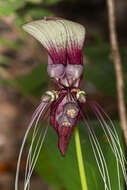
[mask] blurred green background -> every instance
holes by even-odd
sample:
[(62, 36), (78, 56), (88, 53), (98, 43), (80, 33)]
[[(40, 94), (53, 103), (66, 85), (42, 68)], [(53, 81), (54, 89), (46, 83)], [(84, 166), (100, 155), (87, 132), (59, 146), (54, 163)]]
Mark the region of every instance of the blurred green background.
[[(106, 1), (104, 0), (91, 0), (87, 1), (77, 0), (0, 0), (0, 156), (0, 190), (10, 190), (14, 189), (14, 180), (16, 167), (16, 163), (21, 143), (24, 134), (28, 123), (34, 110), (39, 103), (41, 96), (46, 89), (55, 89), (54, 84), (50, 81), (46, 71), (47, 65), (47, 54), (39, 42), (38, 42), (22, 30), (22, 24), (34, 20), (43, 18), (45, 16), (56, 16), (72, 20), (80, 23), (86, 27), (86, 38), (84, 48), (84, 73), (83, 80), (80, 87), (85, 90), (90, 98), (99, 102), (114, 121), (116, 125), (121, 142), (123, 145), (122, 134), (119, 125), (118, 119), (117, 100), (116, 85), (115, 74), (110, 50)], [(66, 157), (62, 159), (57, 147), (57, 137), (54, 131), (50, 127), (46, 140), (44, 149), (41, 153), (36, 168), (37, 173), (35, 172), (32, 179), (32, 189), (45, 190), (53, 189), (62, 190), (79, 190), (81, 189), (74, 144), (74, 139), (72, 137)], [(87, 132), (83, 127), (82, 123), (79, 123), (84, 160), (89, 189), (100, 190), (104, 189), (103, 183), (99, 173), (97, 167), (88, 138)], [(116, 7), (117, 29), (123, 68), (125, 87), (125, 100), (127, 104), (127, 35), (126, 16), (127, 2), (124, 0), (116, 0)], [(116, 165), (113, 170), (111, 165), (115, 162), (107, 141), (104, 140), (104, 135), (102, 130), (97, 128), (97, 121), (91, 115), (91, 122), (92, 122), (100, 142), (103, 148), (105, 157), (107, 161), (112, 181), (112, 190), (117, 189), (117, 184), (115, 180), (116, 174)], [(23, 155), (21, 166), (20, 189), (22, 189), (23, 179), (23, 175), (25, 168), (27, 148)]]

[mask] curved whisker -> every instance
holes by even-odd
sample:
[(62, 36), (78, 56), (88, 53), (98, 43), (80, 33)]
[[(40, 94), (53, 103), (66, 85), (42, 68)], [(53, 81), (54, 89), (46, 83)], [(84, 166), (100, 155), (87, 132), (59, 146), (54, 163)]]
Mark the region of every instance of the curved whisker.
[[(124, 160), (126, 163), (127, 164), (127, 161), (123, 153), (122, 149), (120, 144), (120, 141), (116, 130), (115, 127), (111, 119), (110, 118), (107, 113), (103, 109), (98, 103), (94, 102), (96, 107), (97, 106), (98, 108), (100, 108), (101, 111), (102, 111), (102, 113), (105, 115), (105, 117), (108, 119), (111, 124), (113, 131), (111, 130), (112, 134), (116, 140), (117, 143), (119, 147), (122, 156), (123, 155)], [(108, 128), (111, 129), (111, 128)], [(115, 131), (113, 132), (113, 131)], [(115, 133), (115, 134), (114, 134)]]
[(100, 151), (100, 153), (102, 157), (103, 162), (105, 169), (106, 174), (107, 176), (107, 180), (109, 185), (109, 189), (111, 190), (111, 185), (110, 181), (109, 174), (106, 162), (102, 151), (101, 147), (97, 138), (96, 135), (92, 129), (90, 130), (93, 131), (93, 140), (95, 141), (95, 145), (97, 143), (98, 148)]
[[(111, 186), (110, 181), (109, 174), (107, 166), (102, 150), (98, 140), (94, 131), (89, 125), (88, 121), (85, 118), (84, 122), (85, 126), (86, 126), (88, 131), (89, 131), (88, 136), (89, 134), (89, 138), (92, 148), (95, 158), (97, 165), (99, 169), (99, 171), (104, 182), (105, 188), (105, 190), (109, 190), (107, 189), (111, 190)], [(108, 185), (107, 183), (108, 181)]]
[[(42, 132), (44, 128), (41, 128), (41, 130), (39, 125), (37, 129), (35, 133), (35, 130), (34, 130), (32, 138), (32, 142), (31, 142), (28, 154), (27, 158), (26, 167), (25, 176), (25, 180), (26, 182), (27, 175), (30, 169), (31, 160), (33, 148), (33, 145), (36, 140), (37, 137), (38, 139), (38, 134), (42, 133)], [(39, 137), (38, 142), (40, 138), (41, 137)], [(41, 131), (39, 131), (40, 128)], [(28, 168), (29, 166), (29, 170)]]
[(24, 190), (27, 190), (27, 187), (29, 190), (30, 183), (30, 179), (36, 164), (38, 158), (41, 150), (44, 143), (45, 138), (48, 130), (48, 126), (47, 126), (44, 132), (44, 135), (42, 130), (39, 136), (35, 146), (33, 152), (30, 152), (34, 155), (30, 156), (33, 158), (31, 159), (30, 157), (29, 164), (29, 168), (26, 178), (24, 185)]
[[(72, 96), (73, 100), (75, 100), (75, 102), (80, 109), (80, 112), (84, 123), (87, 128), (89, 139), (90, 140), (94, 155), (99, 169), (99, 171), (101, 175), (104, 182), (105, 188), (105, 190), (109, 190), (107, 189), (111, 190), (111, 185), (110, 181), (109, 174), (107, 166), (102, 150), (98, 141), (95, 132), (94, 134), (94, 130), (91, 129), (88, 122), (86, 121), (89, 120), (89, 118), (87, 114), (86, 113), (87, 120), (86, 119), (81, 109), (79, 104), (74, 96)], [(101, 168), (100, 166), (101, 163)], [(96, 148), (96, 152), (95, 150)], [(107, 183), (108, 181), (108, 185)]]
[[(110, 139), (109, 142), (110, 147), (115, 156), (117, 164), (117, 170), (118, 176), (119, 188), (120, 190), (120, 185), (119, 168), (119, 164), (118, 164), (119, 162), (122, 170), (122, 172), (127, 186), (127, 180), (125, 164), (125, 157), (122, 151), (122, 147), (121, 149), (119, 138), (117, 133), (115, 129), (115, 134), (113, 129), (112, 131), (112, 129), (107, 123), (100, 112), (101, 111), (97, 108), (99, 107), (94, 106), (93, 102), (91, 103), (89, 103), (89, 104), (100, 123), (103, 130), (107, 138)], [(113, 124), (113, 128), (114, 130), (114, 126)]]
[[(45, 110), (42, 110), (39, 115), (35, 123), (34, 129), (32, 137), (32, 141), (30, 146), (27, 158), (26, 166), (25, 177), (26, 180), (26, 176), (28, 171), (27, 171), (29, 163), (29, 162), (31, 159), (31, 154), (33, 146), (34, 141), (38, 133), (39, 127), (38, 126), (39, 120), (42, 114), (42, 112)], [(44, 114), (43, 113), (43, 115), (44, 115)]]
[[(111, 149), (115, 156), (117, 165), (117, 172), (118, 176), (119, 190), (121, 189), (120, 186), (120, 177), (119, 172), (120, 174), (119, 169), (119, 163), (118, 165), (119, 161), (119, 159), (121, 163), (121, 159), (119, 157), (118, 151), (116, 147), (116, 145), (113, 139), (112, 138), (112, 136), (110, 136), (110, 139), (112, 139), (111, 141), (113, 142), (111, 143), (109, 139), (109, 144)], [(108, 140), (109, 138), (109, 137), (107, 133), (106, 132), (105, 128), (103, 124), (99, 119), (98, 117), (98, 121), (99, 121), (101, 125), (105, 135), (107, 138)]]
[[(126, 170), (125, 165), (125, 157), (122, 151), (122, 147), (121, 149), (119, 138), (112, 121), (110, 119), (110, 122), (112, 122), (113, 128), (114, 130), (109, 126), (103, 117), (98, 108), (99, 107), (94, 106), (93, 101), (92, 103), (88, 101), (88, 105), (89, 104), (97, 119), (100, 123), (105, 135), (106, 135), (107, 139), (111, 139), (111, 143), (109, 140), (109, 144), (111, 149), (115, 156), (117, 168), (117, 174), (119, 190), (121, 190), (120, 172), (120, 168), (119, 167), (121, 166), (122, 171), (126, 184), (127, 184)], [(92, 140), (93, 140), (94, 145), (93, 145), (91, 144), (93, 150), (96, 161), (98, 162), (97, 159), (96, 151), (94, 150), (94, 146), (95, 144), (98, 155), (100, 159), (99, 153), (100, 155), (101, 153), (103, 161), (105, 169), (106, 169), (106, 174), (108, 179), (109, 189), (111, 189), (110, 180), (109, 176), (106, 162), (101, 149), (100, 145), (98, 141), (95, 133), (92, 127), (90, 128), (88, 123), (87, 121), (88, 119), (89, 121), (88, 114), (87, 115), (86, 113), (84, 117), (84, 115), (82, 111), (80, 111), (82, 116), (83, 121), (87, 126), (89, 133), (89, 139), (91, 134), (92, 135), (91, 138), (93, 139), (89, 141), (92, 143)], [(102, 176), (104, 183), (105, 181), (105, 174), (103, 173), (104, 174), (103, 176), (100, 167), (99, 170), (101, 172), (101, 176)], [(78, 102), (75, 103), (79, 106), (80, 109), (80, 106)], [(75, 101), (77, 100), (73, 97), (73, 98)], [(87, 120), (86, 120), (85, 116), (86, 116), (87, 116)], [(107, 115), (108, 119), (110, 118)], [(98, 150), (97, 150), (97, 146), (98, 146)], [(100, 153), (98, 152), (99, 150), (100, 152)], [(119, 164), (120, 162), (120, 166)], [(106, 113), (105, 114), (106, 116)], [(98, 165), (99, 167), (99, 164)], [(103, 170), (104, 172), (104, 169)]]
[[(120, 187), (120, 183), (119, 168), (119, 163), (118, 165), (119, 161), (123, 168), (124, 164), (122, 159), (121, 161), (121, 158), (119, 154), (118, 150), (116, 146), (116, 144), (112, 136), (112, 134), (110, 134), (110, 139), (112, 140), (109, 140), (109, 144), (111, 149), (115, 156), (117, 164), (117, 169), (118, 179), (119, 185), (119, 189), (122, 189)], [(106, 135), (107, 139), (109, 139), (109, 137), (105, 129), (105, 127), (101, 121), (99, 119), (98, 117), (98, 119), (101, 125), (105, 135)]]
[[(30, 146), (27, 158), (26, 165), (25, 174), (25, 178), (24, 185), (25, 183), (27, 178), (27, 174), (28, 175), (31, 162), (31, 158), (32, 154), (31, 156), (33, 149), (32, 151), (33, 147), (33, 143), (36, 137), (40, 126), (39, 126), (36, 131), (36, 132), (32, 137), (32, 142)], [(34, 133), (34, 132), (33, 131), (33, 133)]]
[[(31, 121), (28, 126), (27, 130), (23, 139), (22, 144), (20, 150), (19, 156), (18, 158), (17, 167), (15, 181), (15, 190), (18, 190), (18, 182), (19, 176), (20, 164), (23, 151), (24, 148), (26, 143), (27, 138), (30, 133), (30, 132), (34, 126), (33, 124), (35, 123), (35, 127), (34, 131), (36, 131), (37, 125), (41, 116), (44, 116), (45, 112), (48, 107), (49, 110), (49, 103), (46, 103), (42, 102), (37, 108), (33, 114)], [(27, 164), (28, 166), (28, 163)]]
[[(26, 179), (26, 177), (28, 172), (28, 168), (31, 160), (31, 156), (33, 145), (33, 143), (36, 137), (40, 126), (39, 126), (36, 131), (36, 134), (35, 131), (33, 132), (32, 140), (29, 150), (26, 163), (25, 177), (25, 181)], [(33, 129), (35, 130), (35, 128)]]

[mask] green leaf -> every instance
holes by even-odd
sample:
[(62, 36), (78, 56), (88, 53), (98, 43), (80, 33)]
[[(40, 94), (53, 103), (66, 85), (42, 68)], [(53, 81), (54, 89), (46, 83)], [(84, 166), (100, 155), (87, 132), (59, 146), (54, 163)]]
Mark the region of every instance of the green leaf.
[(15, 42), (8, 39), (2, 38), (0, 40), (0, 45), (4, 47), (7, 47), (14, 50), (19, 50), (19, 48), (20, 48), (22, 44), (20, 40), (20, 43), (19, 41), (15, 41)]
[(13, 12), (14, 11), (10, 9), (5, 7), (0, 7), (0, 16), (7, 16), (12, 14)]
[(59, 176), (56, 173), (49, 160), (47, 152), (45, 146), (43, 149), (43, 154), (40, 154), (39, 158), (37, 162), (36, 168), (35, 168), (36, 170), (39, 174), (45, 181), (46, 182), (50, 185), (54, 187), (55, 187), (56, 190), (62, 189), (62, 183)]
[(52, 5), (57, 3), (63, 0), (43, 0), (43, 3), (46, 5)]
[[(101, 44), (101, 45), (89, 47), (89, 45), (84, 51), (84, 53), (87, 58), (89, 63), (84, 66), (84, 78), (88, 80), (93, 83), (96, 87), (98, 89), (102, 92), (109, 96), (116, 98), (117, 97), (116, 86), (116, 80), (114, 66), (112, 61), (110, 57), (110, 52), (109, 45), (105, 44)], [(122, 48), (121, 52), (122, 58), (122, 63), (124, 75), (124, 78), (125, 86), (127, 86), (127, 71), (126, 66), (127, 54)], [(125, 88), (125, 95), (127, 98), (127, 88)], [(127, 99), (126, 97), (126, 101), (127, 103)]]
[(16, 82), (19, 88), (22, 90), (23, 94), (24, 94), (41, 95), (44, 90), (44, 89), (46, 85), (48, 76), (46, 70), (47, 66), (46, 64), (42, 64), (37, 67), (33, 69), (33, 71), (28, 74), (24, 76), (18, 77), (16, 80)]
[(42, 0), (25, 0), (28, 2), (36, 3), (37, 4), (42, 2)]
[(27, 14), (24, 16), (27, 17), (28, 16), (34, 19), (41, 19), (45, 16), (53, 16), (53, 14), (49, 11), (45, 9), (41, 8), (33, 8), (29, 10), (27, 10)]
[(11, 62), (12, 64), (12, 59), (10, 57), (6, 56), (0, 55), (0, 64), (9, 65)]
[[(68, 190), (74, 190), (81, 189), (80, 179), (79, 174), (76, 155), (74, 138), (72, 135), (71, 141), (70, 143), (65, 157), (62, 157), (58, 149), (57, 141), (58, 139), (55, 131), (50, 127), (45, 141), (45, 145), (48, 157), (47, 159), (48, 159), (54, 173), (54, 176), (58, 176), (59, 178), (58, 183), (64, 188)], [(92, 149), (90, 143), (87, 132), (83, 123), (79, 122), (79, 127), (81, 142), (85, 168), (88, 187), (88, 190), (94, 189), (95, 190), (100, 190), (104, 189), (104, 185), (97, 166)], [(109, 170), (109, 174), (111, 179), (111, 186), (113, 190), (118, 188), (117, 176), (116, 161), (111, 149), (110, 148), (108, 140), (106, 139), (102, 130), (100, 126), (97, 122), (93, 122), (91, 127), (93, 127), (95, 131), (104, 154), (105, 159)], [(37, 171), (40, 175), (41, 176), (47, 179), (48, 183), (53, 185), (55, 187), (54, 183), (47, 177), (46, 178), (47, 174), (46, 172), (46, 177), (43, 168), (43, 167), (48, 170), (48, 168), (45, 163), (43, 156), (45, 157), (45, 155), (43, 151), (41, 151), (41, 152), (38, 163), (37, 164)], [(123, 148), (123, 143), (121, 131), (118, 125), (119, 124), (116, 125), (118, 133), (122, 146)], [(122, 189), (120, 190), (124, 189), (123, 180), (123, 178), (120, 171), (120, 176), (122, 183)], [(57, 184), (57, 189), (61, 189)]]
[(21, 30), (21, 26), (26, 23), (26, 20), (24, 14), (20, 15), (22, 14), (18, 14), (18, 16), (17, 14), (14, 20), (17, 26), (19, 26), (18, 30), (19, 28), (19, 32)]
[(21, 8), (25, 5), (25, 1), (24, 0), (20, 1), (14, 0), (3, 0), (5, 1), (1, 1), (0, 4), (0, 15), (4, 15), (7, 16), (11, 14), (15, 11), (19, 9), (20, 8)]

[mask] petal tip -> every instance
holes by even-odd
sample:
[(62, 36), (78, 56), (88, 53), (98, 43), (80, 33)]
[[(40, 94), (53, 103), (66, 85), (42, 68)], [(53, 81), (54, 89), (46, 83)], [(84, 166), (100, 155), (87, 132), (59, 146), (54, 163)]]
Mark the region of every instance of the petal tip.
[(64, 156), (65, 156), (68, 145), (68, 141), (69, 141), (67, 137), (63, 136), (61, 136), (60, 138), (59, 136), (59, 141), (58, 146), (60, 151), (63, 157)]

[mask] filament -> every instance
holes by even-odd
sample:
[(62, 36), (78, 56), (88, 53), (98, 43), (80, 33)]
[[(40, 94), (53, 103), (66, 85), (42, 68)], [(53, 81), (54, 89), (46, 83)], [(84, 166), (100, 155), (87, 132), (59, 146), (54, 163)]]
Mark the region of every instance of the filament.
[[(42, 102), (37, 108), (33, 114), (31, 121), (29, 124), (24, 137), (22, 143), (20, 150), (20, 151), (17, 164), (17, 168), (15, 180), (15, 190), (18, 190), (18, 186), (19, 172), (21, 159), (23, 151), (26, 141), (31, 129), (32, 129), (32, 127), (36, 119), (35, 127), (33, 135), (35, 135), (35, 133), (39, 120), (42, 114), (43, 117), (45, 113), (45, 111), (46, 113), (49, 108), (49, 105), (52, 103), (44, 103)], [(33, 144), (34, 138), (32, 139), (32, 143), (29, 151), (27, 160), (26, 165), (25, 180), (26, 180), (27, 173), (30, 173), (27, 170), (29, 163), (28, 164), (29, 160), (29, 156), (30, 157)]]
[[(38, 139), (38, 142), (37, 143), (34, 151), (32, 160), (29, 167), (29, 171), (27, 175), (28, 175), (24, 185), (24, 190), (27, 190), (27, 187), (30, 187), (28, 186), (29, 184), (30, 178), (32, 174), (33, 170), (35, 166), (41, 150), (42, 148), (42, 144), (43, 146), (44, 140), (45, 139), (47, 132), (48, 128), (47, 126), (43, 135), (43, 139), (42, 137), (42, 133), (41, 131), (40, 135)], [(40, 142), (40, 146), (39, 144)], [(38, 152), (37, 150), (38, 148)], [(36, 154), (36, 158), (35, 156)]]
[[(111, 143), (109, 139), (109, 142), (109, 144), (115, 156), (117, 164), (117, 171), (118, 177), (119, 189), (121, 189), (120, 181), (120, 177), (119, 164), (117, 163), (120, 163), (122, 170), (123, 175), (126, 183), (127, 185), (127, 180), (125, 164), (125, 157), (121, 148), (119, 138), (115, 128), (112, 121), (111, 121), (108, 116), (108, 118), (110, 122), (113, 127), (111, 128), (106, 122), (102, 116), (102, 115), (99, 110), (97, 106), (92, 102), (92, 103), (90, 102), (89, 104), (91, 107), (96, 116), (99, 121), (104, 132), (107, 138), (108, 138), (108, 140), (110, 136), (111, 141)], [(107, 117), (106, 113), (105, 114)]]

